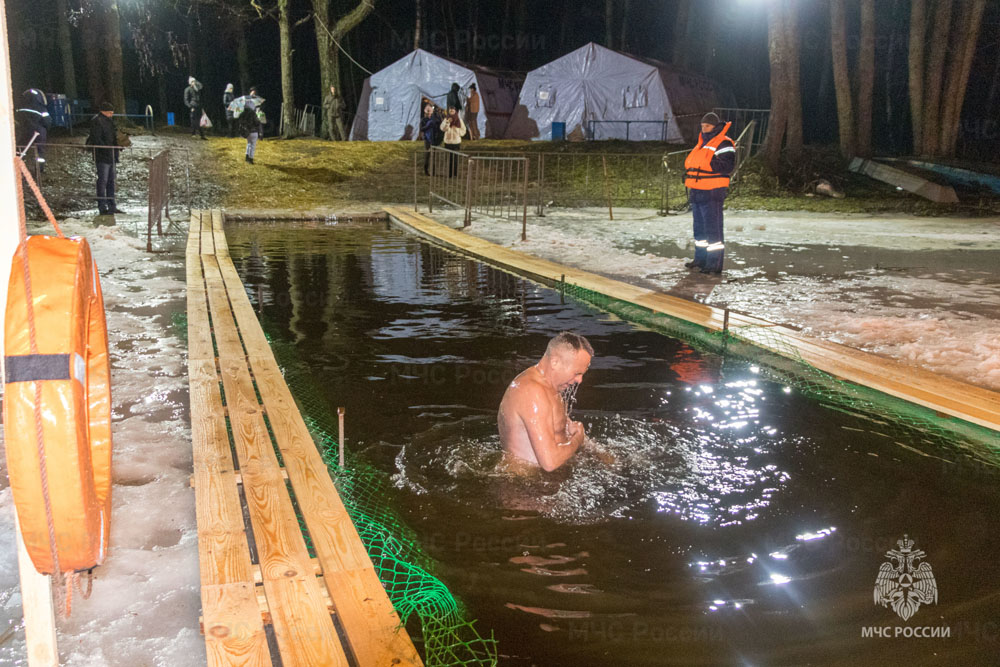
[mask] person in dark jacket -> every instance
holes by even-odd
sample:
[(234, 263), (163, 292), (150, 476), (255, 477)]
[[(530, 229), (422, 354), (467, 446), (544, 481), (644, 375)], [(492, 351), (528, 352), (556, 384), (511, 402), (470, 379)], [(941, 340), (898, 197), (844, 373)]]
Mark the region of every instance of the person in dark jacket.
[(343, 120), (344, 102), (334, 86), (330, 86), (329, 91), (325, 96), (323, 102), (323, 109), (327, 132), (327, 137), (332, 141), (345, 141), (347, 138)]
[(203, 140), (206, 139), (203, 128), (200, 123), (203, 109), (201, 99), (202, 84), (196, 80), (192, 75), (188, 80), (189, 85), (184, 91), (184, 105), (189, 108), (191, 133), (193, 137), (197, 132)]
[(120, 151), (117, 140), (117, 131), (113, 119), (113, 107), (110, 103), (104, 102), (99, 107), (99, 113), (91, 120), (91, 129), (86, 144), (94, 147), (93, 149), (97, 175), (97, 182), (96, 186), (98, 210), (101, 215), (111, 215), (125, 212), (117, 208), (115, 200), (116, 166)]
[(235, 98), (234, 91), (234, 85), (230, 82), (225, 89), (222, 102), (223, 102), (224, 112), (227, 125), (227, 135), (230, 139), (234, 137), (234, 113), (228, 108)]
[[(240, 127), (242, 134), (247, 138), (247, 144), (245, 161), (250, 164), (254, 164), (254, 159), (258, 138), (263, 135), (263, 128), (261, 116), (253, 100), (247, 100), (245, 107), (239, 118)], [(251, 95), (255, 95), (257, 91), (251, 87)]]
[(723, 207), (731, 177), (736, 165), (736, 151), (734, 143), (727, 135), (731, 123), (723, 124), (716, 113), (710, 112), (701, 119), (701, 131), (697, 145), (690, 152), (685, 161), (685, 182), (693, 215), (693, 234), (695, 242), (695, 255), (693, 260), (684, 265), (690, 269), (699, 269), (702, 273), (719, 274), (723, 270), (724, 254)]
[(430, 168), (431, 148), (438, 143), (436, 140), (438, 136), (441, 119), (435, 113), (435, 109), (433, 104), (425, 100), (420, 125), (420, 135), (424, 142), (425, 149), (424, 170), (425, 175), (430, 175)]
[(459, 84), (457, 82), (452, 84), (451, 89), (447, 95), (447, 108), (454, 109), (461, 114), (462, 108), (461, 93)]
[(17, 142), (18, 146), (26, 146), (37, 132), (38, 136), (35, 140), (37, 162), (40, 169), (44, 169), (45, 161), (45, 145), (47, 141), (47, 131), (51, 125), (51, 121), (47, 108), (47, 98), (41, 90), (31, 88), (22, 93), (22, 106), (16, 110)]

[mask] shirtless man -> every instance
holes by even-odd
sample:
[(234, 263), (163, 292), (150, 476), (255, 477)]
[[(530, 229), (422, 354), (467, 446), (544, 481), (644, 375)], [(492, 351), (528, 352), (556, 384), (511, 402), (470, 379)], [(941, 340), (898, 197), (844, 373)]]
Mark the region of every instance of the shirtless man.
[(550, 340), (544, 355), (538, 363), (519, 374), (508, 387), (499, 407), (498, 426), (502, 445), (508, 454), (550, 472), (558, 468), (574, 455), (585, 441), (584, 425), (568, 418), (561, 391), (580, 383), (591, 362), (593, 350), (586, 338), (569, 332), (562, 332)]

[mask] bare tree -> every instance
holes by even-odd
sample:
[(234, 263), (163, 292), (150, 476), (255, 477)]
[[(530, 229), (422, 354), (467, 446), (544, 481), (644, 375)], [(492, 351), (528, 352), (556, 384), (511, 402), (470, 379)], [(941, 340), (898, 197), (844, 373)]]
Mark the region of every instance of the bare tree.
[(278, 12), (280, 67), (282, 96), (281, 119), (283, 130), (281, 135), (285, 138), (292, 138), (295, 133), (294, 110), (295, 112), (294, 98), (291, 34), (290, 0), (278, 0), (277, 6)]
[(923, 135), (918, 153), (924, 155), (933, 155), (937, 153), (938, 140), (940, 136), (939, 125), (941, 92), (948, 47), (953, 4), (953, 0), (937, 0), (931, 43), (930, 57), (927, 66), (924, 88)]
[(767, 133), (762, 150), (765, 161), (773, 171), (777, 171), (783, 142), (786, 133), (789, 109), (788, 90), (788, 73), (783, 0), (771, 1), (768, 13), (768, 45), (770, 68), (770, 87), (771, 107)]
[(855, 145), (854, 116), (851, 85), (848, 67), (846, 25), (846, 0), (830, 0), (831, 20), (831, 47), (838, 115), (838, 125), (841, 153), (846, 157), (852, 157), (856, 154)]
[(942, 100), (941, 132), (938, 144), (938, 154), (944, 156), (954, 155), (961, 123), (960, 119), (985, 7), (986, 0), (966, 0), (963, 4), (961, 13), (954, 26), (955, 34), (954, 43), (961, 46), (952, 51), (946, 94)]
[(871, 154), (872, 112), (872, 100), (875, 76), (875, 0), (861, 0), (860, 27), (860, 40), (857, 65), (856, 127), (857, 132), (855, 149), (859, 155), (867, 156)]
[(72, 36), (70, 29), (68, 8), (65, 0), (56, 0), (57, 24), (57, 34), (60, 51), (63, 73), (63, 89), (70, 100), (77, 98), (76, 77), (73, 49)]
[(413, 49), (416, 50), (420, 48), (422, 25), (422, 18), (423, 6), (421, 0), (415, 0), (415, 25), (414, 32)]
[(785, 79), (787, 106), (786, 148), (793, 158), (797, 158), (801, 153), (803, 145), (802, 108), (800, 77), (800, 51), (801, 41), (797, 0), (783, 0), (783, 33), (786, 73)]
[(605, 0), (605, 46), (610, 49), (614, 49), (614, 26), (615, 4), (615, 0)]
[(921, 153), (923, 130), (924, 80), (927, 3), (927, 0), (911, 0), (911, 7), (909, 33), (908, 65), (909, 77), (909, 94), (914, 153)]
[(628, 36), (628, 32), (630, 17), (631, 0), (622, 0), (622, 6), (621, 27), (619, 43), (619, 48), (622, 50), (629, 50)]
[[(321, 85), (321, 100), (326, 95), (331, 85), (341, 92), (340, 69), (340, 44), (348, 34), (353, 30), (373, 11), (376, 0), (360, 0), (352, 10), (335, 21), (330, 15), (328, 0), (312, 0), (313, 13), (319, 58)], [(329, 122), (324, 113), (324, 133), (329, 134), (332, 128), (325, 127)]]
[(691, 25), (693, 17), (691, 0), (679, 0), (677, 12), (675, 19), (673, 34), (673, 50), (672, 63), (679, 67), (685, 67), (688, 59), (686, 57), (689, 39), (692, 29)]

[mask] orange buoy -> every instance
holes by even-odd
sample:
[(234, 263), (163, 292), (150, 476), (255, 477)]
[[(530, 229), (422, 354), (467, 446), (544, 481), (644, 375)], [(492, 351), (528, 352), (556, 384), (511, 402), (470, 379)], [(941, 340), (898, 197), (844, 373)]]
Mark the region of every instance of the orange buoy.
[(97, 269), (86, 239), (32, 235), (22, 242), (13, 258), (8, 291), (5, 326), (5, 396), (3, 404), (7, 464), (13, 497), (28, 554), (39, 573), (67, 572), (89, 569), (101, 563), (106, 555), (110, 524), (111, 418), (110, 373), (104, 305)]

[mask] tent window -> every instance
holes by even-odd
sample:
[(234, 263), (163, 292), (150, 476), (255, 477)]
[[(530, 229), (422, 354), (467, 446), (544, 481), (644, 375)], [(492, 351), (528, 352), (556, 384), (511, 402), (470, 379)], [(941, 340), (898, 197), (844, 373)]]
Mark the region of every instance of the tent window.
[(371, 93), (371, 109), (374, 111), (388, 112), (390, 107), (390, 100), (388, 95), (384, 92), (375, 90)]
[(648, 94), (646, 86), (640, 85), (628, 86), (623, 89), (623, 108), (628, 109), (646, 107), (648, 104)]
[(543, 84), (538, 87), (536, 94), (536, 107), (552, 107), (554, 104), (555, 92), (551, 85)]

